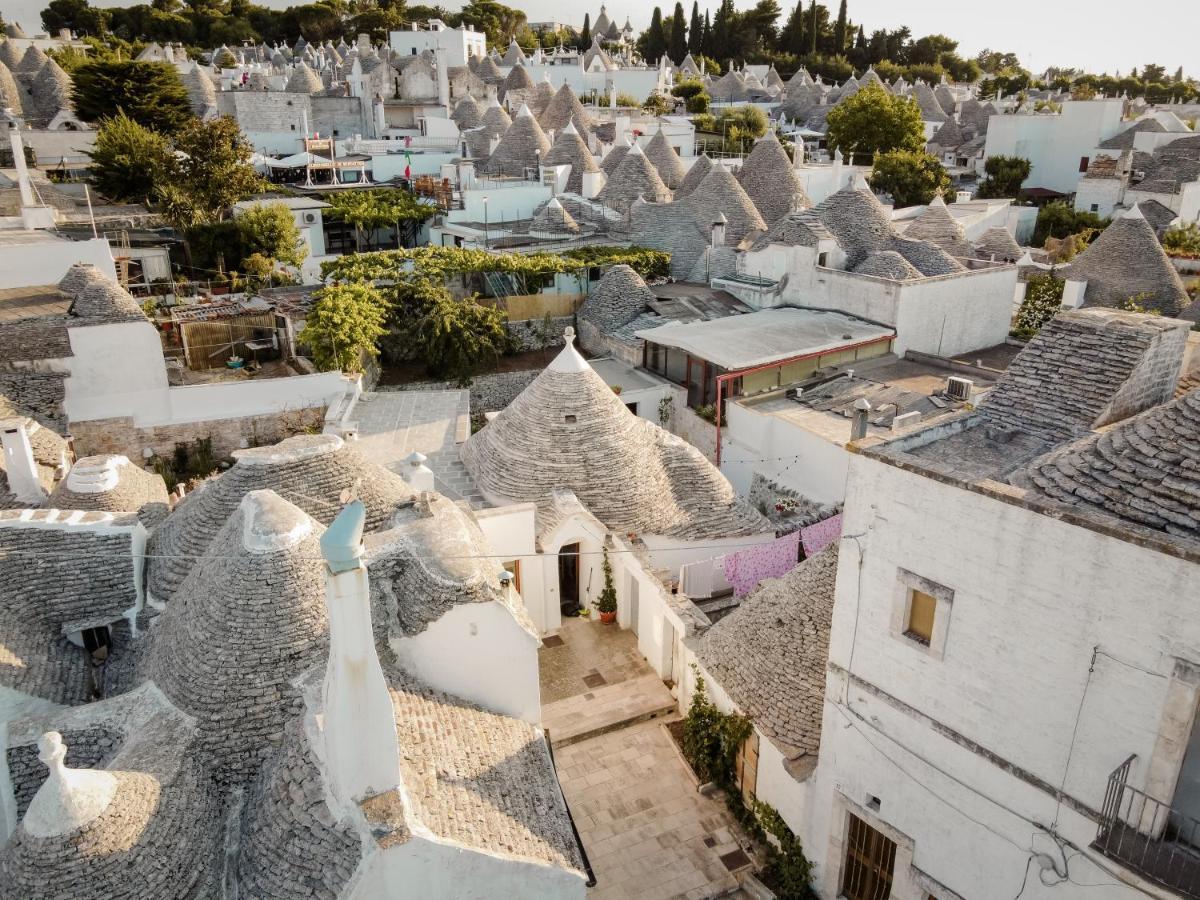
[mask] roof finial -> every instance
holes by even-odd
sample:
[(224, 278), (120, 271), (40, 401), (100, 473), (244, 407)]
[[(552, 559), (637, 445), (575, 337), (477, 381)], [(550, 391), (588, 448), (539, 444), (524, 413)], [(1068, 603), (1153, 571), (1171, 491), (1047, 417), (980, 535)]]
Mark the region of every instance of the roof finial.
[(32, 799), (22, 824), (28, 833), (37, 837), (61, 835), (77, 830), (100, 816), (109, 807), (116, 793), (117, 781), (112, 773), (100, 770), (72, 769), (65, 766), (66, 747), (59, 732), (51, 731), (44, 734), (39, 741), (39, 759), (48, 767), (49, 775)]
[(575, 337), (575, 329), (569, 325), (564, 330), (563, 337), (564, 335), (564, 344), (569, 345), (573, 344)]

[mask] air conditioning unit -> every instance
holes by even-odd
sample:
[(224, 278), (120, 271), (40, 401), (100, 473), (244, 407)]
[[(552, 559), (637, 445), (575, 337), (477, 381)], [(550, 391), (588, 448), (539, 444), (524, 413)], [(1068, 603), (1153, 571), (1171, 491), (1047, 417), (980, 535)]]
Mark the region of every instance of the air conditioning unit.
[(312, 212), (305, 212), (304, 215), (304, 222), (307, 224), (315, 224), (317, 220), (317, 214)]
[(947, 378), (945, 391), (945, 395), (950, 398), (959, 401), (966, 402), (970, 400), (974, 384), (972, 380), (959, 377), (952, 376)]

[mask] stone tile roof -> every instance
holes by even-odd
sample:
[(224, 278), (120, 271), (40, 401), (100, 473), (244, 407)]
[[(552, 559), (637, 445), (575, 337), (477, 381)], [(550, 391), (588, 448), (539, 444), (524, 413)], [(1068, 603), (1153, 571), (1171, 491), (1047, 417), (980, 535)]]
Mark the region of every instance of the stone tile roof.
[(493, 99), (485, 110), (479, 127), (467, 131), (464, 136), (467, 141), (472, 157), (478, 159), (485, 159), (491, 154), (491, 142), (493, 138), (503, 135), (511, 125), (512, 121), (507, 112)]
[(367, 528), (373, 531), (390, 521), (397, 507), (412, 501), (413, 492), (399, 475), (364, 460), (356, 451), (334, 435), (302, 435), (286, 439), (275, 446), (235, 451), (235, 465), (190, 494), (155, 531), (150, 540), (147, 582), (148, 590), (160, 601), (172, 600), (189, 572), (239, 505), (243, 497), (253, 490), (272, 489), (320, 522), (329, 523), (350, 497), (362, 500), (367, 508)]
[(601, 161), (599, 165), (601, 170), (605, 173), (606, 177), (611, 179), (613, 173), (617, 170), (627, 154), (630, 148), (628, 144), (616, 144)]
[(0, 370), (0, 395), (8, 398), (19, 407), (25, 410), (45, 426), (65, 430), (66, 425), (63, 404), (65, 396), (65, 374), (58, 372), (35, 372), (24, 368), (14, 371)]
[(788, 757), (819, 753), (829, 644), (839, 550), (836, 544), (799, 564), (782, 578), (765, 580), (732, 612), (707, 631), (696, 649), (702, 666), (749, 719), (770, 739), (785, 746)]
[(465, 131), (482, 125), (483, 109), (474, 97), (468, 94), (457, 103), (450, 118), (458, 125), (460, 131)]
[(1132, 150), (1134, 146), (1135, 136), (1140, 133), (1163, 133), (1167, 130), (1158, 120), (1150, 116), (1140, 120), (1112, 137), (1099, 144), (1099, 149), (1112, 150)]
[(1179, 219), (1179, 214), (1155, 199), (1141, 200), (1137, 205), (1139, 211), (1155, 231), (1159, 235), (1166, 230)]
[(1200, 401), (1200, 389), (1146, 411), (1111, 428), (1058, 449), (1035, 461), (1022, 474), (1035, 494), (1086, 515), (1111, 518), (1176, 537), (1200, 549)]
[(928, 143), (943, 149), (956, 149), (964, 143), (966, 139), (956, 120), (949, 118), (934, 134)]
[(208, 109), (217, 105), (216, 91), (211, 80), (198, 64), (194, 64), (180, 75), (181, 80), (187, 92), (193, 113), (200, 116)]
[(295, 93), (313, 94), (323, 90), (324, 86), (320, 78), (304, 61), (300, 61), (295, 66), (289, 76), (286, 84), (285, 91)]
[(26, 107), (27, 114), (37, 124), (45, 126), (62, 110), (73, 110), (72, 87), (71, 77), (52, 59), (48, 59), (33, 79), (31, 89), (32, 94)]
[(687, 170), (678, 153), (667, 139), (664, 131), (660, 128), (644, 149), (647, 158), (654, 166), (665, 185), (672, 190), (678, 188), (686, 176)]
[(675, 192), (675, 199), (680, 200), (690, 195), (709, 173), (715, 163), (705, 154), (701, 154), (692, 164), (687, 173)]
[(1015, 262), (1023, 256), (1024, 252), (1008, 229), (1000, 226), (996, 226), (986, 230), (974, 244), (974, 253), (978, 258)]
[(0, 606), (0, 689), (58, 704), (71, 705), (84, 703), (92, 697), (91, 673), (92, 665), (88, 652), (70, 642), (62, 633), (61, 628), (47, 617), (39, 602), (42, 597), (28, 591), (29, 576), (21, 556), (22, 565), (18, 567), (9, 562), (0, 565), (0, 594), (5, 600)]
[(328, 631), (322, 555), (318, 542), (324, 528), (296, 506), (265, 489), (246, 494), (156, 622), (143, 669), (177, 708), (197, 719), (197, 748), (221, 782), (236, 783), (254, 775), (265, 758), (281, 743), (284, 723), (300, 710), (300, 696), (291, 680), (326, 659)]
[(536, 502), (545, 507), (556, 489), (572, 490), (589, 511), (613, 531), (668, 536), (688, 541), (756, 534), (771, 530), (765, 519), (736, 496), (728, 482), (694, 447), (633, 413), (568, 343), (562, 352), (506, 409), (462, 446), (461, 458), (482, 492), (491, 502)]
[(934, 244), (953, 256), (966, 258), (972, 256), (971, 248), (963, 229), (950, 213), (941, 197), (937, 196), (928, 205), (926, 209), (909, 224), (903, 233), (904, 238), (927, 241)]
[(999, 428), (1024, 431), (1056, 443), (1078, 437), (1102, 425), (1119, 420), (1170, 398), (1177, 382), (1187, 335), (1187, 323), (1160, 317), (1100, 309), (1084, 309), (1060, 313), (1050, 320), (1014, 359), (1000, 382), (979, 402), (979, 413), (988, 423)]
[(917, 81), (913, 91), (912, 96), (920, 109), (922, 118), (925, 122), (938, 123), (944, 122), (949, 118), (938, 100), (933, 90), (924, 81)]
[(1153, 228), (1138, 211), (1133, 210), (1114, 220), (1081, 254), (1074, 259), (1064, 273), (1068, 280), (1086, 281), (1085, 305), (1116, 307), (1135, 297), (1143, 308), (1156, 311), (1168, 316), (1175, 315), (1190, 302), (1180, 276), (1161, 247)]
[(893, 250), (873, 252), (858, 266), (853, 270), (858, 274), (862, 274), (897, 281), (903, 281), (921, 278), (922, 274), (897, 252)]
[(66, 478), (55, 488), (48, 501), (49, 507), (66, 510), (91, 510), (113, 512), (135, 512), (146, 527), (152, 527), (164, 518), (169, 510), (169, 497), (163, 477), (134, 466), (125, 456), (94, 456), (77, 460)]
[(596, 197), (597, 201), (615, 210), (623, 212), (631, 208), (639, 198), (652, 202), (663, 202), (671, 200), (671, 192), (664, 183), (653, 165), (638, 146), (634, 145), (629, 150)]
[(504, 79), (504, 75), (493, 58), (489, 56), (479, 63), (478, 67), (475, 70), (475, 74), (487, 84), (500, 84)]
[(10, 41), (0, 41), (0, 62), (4, 65), (11, 71), (15, 73), (22, 59), (23, 54), (17, 48), (15, 43)]
[(31, 43), (15, 66), (10, 67), (16, 73), (36, 74), (42, 70), (46, 63), (50, 61), (50, 57), (36, 45)]
[(502, 135), (499, 143), (489, 157), (483, 169), (487, 174), (516, 176), (522, 175), (528, 170), (536, 170), (540, 160), (551, 150), (551, 143), (527, 106), (522, 106), (511, 125)]
[(555, 96), (555, 92), (552, 85), (549, 81), (543, 80), (536, 85), (529, 101), (531, 108), (536, 116), (541, 117), (549, 106)]
[(23, 115), (23, 105), (21, 91), (10, 69), (4, 62), (0, 60), (0, 107), (10, 109), (18, 116)]
[(1180, 193), (1184, 184), (1189, 184), (1200, 180), (1200, 147), (1194, 148), (1187, 147), (1178, 148), (1173, 144), (1155, 151), (1149, 163), (1142, 167), (1144, 176), (1141, 180), (1131, 184), (1129, 189), (1140, 192), (1173, 195)]
[(539, 118), (539, 122), (544, 129), (559, 132), (569, 123), (573, 123), (582, 136), (587, 133), (592, 124), (591, 120), (569, 84), (564, 82)]
[[(60, 471), (65, 469), (68, 449), (66, 439), (52, 429), (44, 426), (31, 415), (31, 411), (16, 404), (0, 393), (0, 420), (15, 418), (24, 419), (28, 436), (35, 461), (39, 470), (39, 479), (44, 489), (48, 491), (52, 490)], [(5, 464), (3, 454), (0, 454), (0, 486), (0, 495), (5, 494), (7, 481), (4, 471)]]
[(752, 250), (760, 250), (772, 244), (787, 246), (801, 246), (816, 247), (820, 240), (834, 240), (834, 236), (827, 228), (815, 212), (810, 209), (791, 213), (778, 220), (762, 235), (758, 237), (752, 246)]
[(553, 145), (542, 159), (546, 166), (571, 165), (571, 171), (566, 184), (565, 191), (581, 195), (583, 188), (583, 174), (600, 171), (595, 158), (573, 125), (569, 123), (556, 137)]
[(58, 289), (72, 299), (69, 315), (71, 319), (69, 327), (84, 325), (113, 324), (128, 322), (147, 322), (146, 317), (140, 306), (125, 289), (107, 277), (90, 263), (73, 264), (58, 284)]
[(955, 274), (964, 270), (964, 266), (940, 247), (927, 241), (911, 239), (905, 236), (891, 238), (886, 248), (897, 252), (923, 275), (927, 277)]
[(559, 201), (556, 197), (552, 197), (537, 208), (528, 228), (528, 234), (532, 237), (544, 239), (567, 239), (581, 232), (580, 225)]
[(577, 314), (580, 318), (593, 324), (604, 334), (609, 334), (630, 322), (648, 309), (649, 305), (656, 298), (643, 279), (629, 265), (619, 264), (610, 268), (593, 288), (579, 309)]
[(791, 212), (810, 207), (811, 202), (804, 191), (790, 158), (773, 131), (768, 131), (767, 135), (757, 141), (738, 173), (737, 179), (752, 200), (768, 226), (772, 225)]
[(830, 195), (813, 209), (814, 214), (835, 238), (847, 256), (847, 267), (853, 269), (871, 253), (880, 250), (889, 249), (888, 244), (895, 235), (890, 218), (880, 202), (868, 188), (850, 185)]

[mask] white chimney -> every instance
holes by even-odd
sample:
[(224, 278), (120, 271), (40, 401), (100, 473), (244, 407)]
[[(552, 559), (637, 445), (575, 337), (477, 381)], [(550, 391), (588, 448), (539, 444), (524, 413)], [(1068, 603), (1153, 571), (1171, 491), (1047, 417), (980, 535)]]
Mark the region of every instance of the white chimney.
[(972, 198), (971, 192), (961, 190), (956, 192), (956, 203), (963, 203), (970, 202)]
[(388, 687), (377, 655), (372, 629), (368, 574), (362, 558), (365, 508), (360, 500), (346, 506), (321, 537), (320, 546), (326, 565), (325, 579), (330, 631), (330, 649), (323, 689), (323, 737), (331, 792), (342, 806), (351, 806), (361, 799), (397, 788), (400, 782), (400, 765), (395, 715)]
[(437, 70), (438, 98), (438, 104), (449, 112), (450, 98), (447, 53), (445, 48), (438, 46), (435, 50), (435, 59)]
[(850, 441), (856, 441), (865, 438), (867, 434), (868, 418), (872, 408), (870, 402), (864, 397), (860, 397), (853, 405), (853, 414)]
[(727, 219), (723, 212), (719, 212), (712, 225), (711, 234), (711, 246), (715, 249), (724, 246), (726, 237)]
[(431, 492), (436, 490), (434, 473), (425, 464), (428, 458), (417, 450), (404, 459), (407, 467), (405, 478), (408, 483), (416, 492)]
[(55, 217), (53, 208), (36, 202), (25, 158), (23, 144), (18, 125), (14, 120), (10, 125), (10, 142), (17, 174), (21, 201), (21, 212), (24, 229), (29, 230), (49, 229), (55, 226)]
[(610, 83), (609, 90), (609, 108), (615, 112), (617, 108), (617, 91), (615, 83)]
[(10, 418), (0, 421), (0, 441), (3, 449), (6, 473), (10, 492), (19, 502), (34, 507), (40, 507), (48, 497), (41, 484), (29, 437), (29, 420), (20, 418)]

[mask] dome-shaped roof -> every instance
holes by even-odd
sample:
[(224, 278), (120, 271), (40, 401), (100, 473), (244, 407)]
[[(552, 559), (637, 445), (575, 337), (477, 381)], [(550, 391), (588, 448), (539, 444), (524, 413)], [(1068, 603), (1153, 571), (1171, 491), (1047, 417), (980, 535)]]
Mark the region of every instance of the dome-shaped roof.
[(511, 125), (503, 134), (498, 145), (489, 157), (484, 169), (488, 174), (519, 176), (530, 170), (534, 171), (551, 148), (550, 141), (527, 106), (523, 105)]
[(582, 194), (582, 182), (584, 173), (596, 173), (599, 169), (594, 157), (573, 125), (569, 124), (558, 134), (551, 149), (543, 158), (544, 164), (553, 166), (571, 165), (571, 171), (566, 184), (565, 191), (572, 193)]
[(215, 106), (217, 101), (215, 89), (209, 77), (197, 64), (194, 64), (181, 75), (181, 80), (187, 92), (192, 110), (196, 115), (202, 115), (206, 109)]
[(67, 476), (51, 494), (48, 505), (53, 508), (68, 510), (92, 510), (110, 512), (137, 512), (144, 525), (152, 526), (163, 519), (168, 511), (169, 496), (163, 478), (133, 465), (127, 457), (119, 455), (85, 457), (75, 462)]
[(1017, 262), (1025, 252), (1006, 227), (996, 226), (986, 230), (974, 244), (975, 255), (984, 259), (992, 259), (999, 261)]
[(285, 90), (294, 93), (305, 93), (310, 94), (319, 92), (325, 88), (320, 78), (305, 62), (301, 61), (294, 68), (288, 79)]
[(600, 168), (605, 174), (607, 178), (611, 179), (612, 175), (620, 165), (629, 151), (630, 147), (628, 143), (619, 142), (614, 145), (599, 163)]
[(857, 273), (897, 281), (911, 280), (922, 277), (921, 273), (896, 251), (892, 250), (873, 252), (858, 266), (853, 270)]
[(556, 198), (552, 197), (537, 209), (531, 221), (529, 231), (530, 236), (544, 239), (563, 238), (579, 234), (581, 229), (578, 223)]
[(481, 124), (484, 111), (475, 98), (468, 94), (457, 103), (451, 117), (462, 132), (477, 127)]
[(34, 74), (40, 72), (45, 65), (50, 59), (42, 50), (32, 43), (22, 55), (20, 60), (14, 68), (15, 73)]
[(281, 740), (283, 725), (299, 706), (299, 693), (290, 681), (326, 658), (328, 628), (320, 538), (325, 528), (271, 490), (258, 490), (247, 493), (216, 535), (156, 624), (143, 670), (176, 707), (197, 719), (198, 742), (221, 780), (235, 781), (252, 774)]
[(672, 190), (678, 188), (685, 178), (687, 170), (678, 153), (667, 139), (664, 131), (660, 128), (644, 149), (646, 157), (654, 166), (665, 185)]
[[(40, 757), (51, 771), (33, 798), (22, 821), (0, 852), (0, 882), (5, 897), (39, 897), (66, 900), (80, 896), (126, 898), (133, 900), (183, 900), (208, 892), (219, 829), (213, 805), (192, 763), (173, 747), (139, 747), (139, 771), (71, 768), (63, 764), (67, 749), (59, 733), (50, 731), (40, 740)], [(181, 833), (192, 837), (180, 841)]]
[(31, 103), (33, 110), (41, 124), (48, 124), (61, 110), (69, 110), (73, 108), (72, 91), (72, 82), (70, 76), (53, 59), (49, 58), (33, 80)]
[(573, 122), (582, 135), (591, 128), (591, 121), (570, 85), (565, 82), (558, 90), (539, 118), (540, 123), (544, 129), (557, 132), (565, 128), (569, 122)]
[(1070, 280), (1086, 281), (1085, 304), (1115, 307), (1132, 297), (1139, 297), (1141, 306), (1172, 317), (1190, 301), (1179, 274), (1165, 253), (1155, 234), (1154, 230), (1135, 205), (1131, 210), (1115, 219), (1085, 250), (1074, 259), (1065, 275)]
[(738, 174), (738, 180), (758, 209), (767, 225), (771, 225), (791, 212), (811, 206), (811, 202), (805, 193), (787, 152), (772, 131), (768, 131), (767, 135), (757, 141)]
[(935, 196), (924, 211), (910, 223), (903, 233), (905, 238), (930, 242), (956, 257), (968, 257), (972, 255), (970, 246), (963, 229), (949, 212), (945, 203), (940, 196)]
[(675, 198), (679, 200), (690, 195), (708, 174), (713, 166), (711, 158), (706, 155), (702, 155), (695, 159), (675, 193)]
[(894, 233), (889, 215), (877, 198), (866, 186), (849, 185), (832, 194), (814, 208), (814, 212), (836, 239), (847, 256), (847, 267), (854, 268), (872, 252), (886, 248)]
[(358, 452), (334, 435), (298, 435), (273, 446), (234, 451), (235, 464), (223, 474), (205, 483), (176, 508), (151, 536), (147, 586), (155, 598), (162, 601), (173, 599), (192, 568), (248, 492), (270, 488), (321, 522), (329, 523), (347, 500), (358, 498), (366, 504), (368, 528), (374, 530), (389, 520), (397, 507), (412, 500), (413, 492), (400, 476), (363, 459)]
[(553, 505), (556, 492), (571, 491), (593, 515), (614, 531), (661, 535), (690, 540), (757, 534), (770, 530), (769, 524), (734, 493), (728, 482), (695, 448), (643, 418), (637, 417), (574, 349), (569, 331), (567, 344), (557, 358), (502, 412), (463, 446), (461, 457), (484, 495), (495, 502), (538, 502), (544, 511)]
[(619, 212), (627, 211), (639, 198), (652, 202), (664, 202), (670, 199), (671, 193), (641, 149), (635, 143), (629, 150), (596, 197), (597, 201)]
[(654, 295), (640, 275), (628, 265), (620, 264), (614, 266), (607, 271), (585, 299), (578, 312), (580, 318), (593, 324), (603, 333), (610, 333), (630, 322), (646, 310), (649, 303), (654, 300)]

